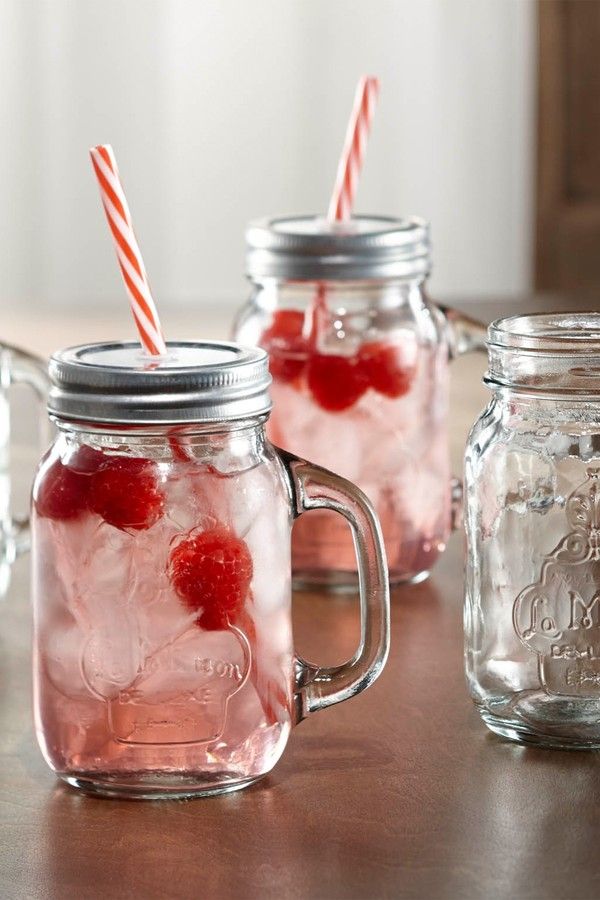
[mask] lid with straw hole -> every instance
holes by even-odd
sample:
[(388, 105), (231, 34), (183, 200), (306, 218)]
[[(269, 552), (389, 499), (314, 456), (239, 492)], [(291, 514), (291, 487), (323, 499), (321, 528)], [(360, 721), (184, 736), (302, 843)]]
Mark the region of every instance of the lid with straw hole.
[(62, 350), (52, 356), (49, 367), (52, 386), (49, 393), (48, 410), (51, 416), (72, 421), (127, 425), (141, 425), (228, 421), (267, 414), (270, 410), (268, 356), (264, 350), (244, 347), (231, 342), (193, 341), (169, 342), (165, 356), (150, 359), (137, 342), (109, 342), (89, 344)]

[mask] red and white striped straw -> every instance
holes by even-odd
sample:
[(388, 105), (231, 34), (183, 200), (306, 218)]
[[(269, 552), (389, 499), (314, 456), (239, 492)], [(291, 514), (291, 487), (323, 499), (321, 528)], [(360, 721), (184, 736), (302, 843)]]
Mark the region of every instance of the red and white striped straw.
[(336, 179), (327, 215), (328, 221), (342, 221), (351, 218), (360, 173), (363, 165), (367, 141), (379, 94), (380, 86), (378, 78), (371, 76), (361, 76), (357, 86), (353, 108), (348, 124), (344, 146), (338, 167)]
[(157, 311), (150, 289), (140, 250), (135, 237), (129, 207), (119, 177), (115, 157), (111, 145), (100, 145), (90, 149), (90, 154), (99, 186), (101, 198), (113, 240), (121, 272), (130, 301), (132, 311), (143, 348), (151, 356), (164, 356), (167, 351)]

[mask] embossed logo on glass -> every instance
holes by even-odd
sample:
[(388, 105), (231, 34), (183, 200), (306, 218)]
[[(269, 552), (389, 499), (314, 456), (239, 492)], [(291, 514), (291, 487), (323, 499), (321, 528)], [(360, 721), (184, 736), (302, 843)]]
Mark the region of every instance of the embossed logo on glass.
[(539, 581), (526, 587), (517, 597), (513, 609), (514, 627), (520, 639), (527, 648), (538, 655), (539, 672), (542, 685), (549, 694), (591, 698), (600, 697), (600, 467), (588, 469), (586, 481), (569, 496), (566, 503), (566, 517), (572, 530), (544, 560)]
[[(137, 744), (159, 744), (208, 742), (218, 739), (224, 731), (229, 701), (245, 684), (250, 670), (251, 652), (247, 637), (239, 628), (231, 626), (227, 629), (206, 633), (194, 629), (149, 656), (139, 647), (138, 659), (120, 657), (121, 671), (117, 671), (104, 654), (97, 653), (93, 638), (85, 649), (82, 661), (82, 672), (91, 693), (106, 702), (109, 727), (116, 741)], [(132, 668), (135, 674), (133, 680), (128, 673)]]

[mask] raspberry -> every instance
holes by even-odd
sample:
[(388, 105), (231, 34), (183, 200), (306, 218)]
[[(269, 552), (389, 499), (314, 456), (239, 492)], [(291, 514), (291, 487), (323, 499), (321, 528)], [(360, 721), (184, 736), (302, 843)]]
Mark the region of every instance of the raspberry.
[(263, 334), (259, 343), (268, 351), (270, 356), (269, 365), (271, 374), (274, 379), (286, 382), (291, 382), (297, 379), (302, 373), (306, 364), (306, 357), (308, 350), (308, 343), (303, 336), (304, 318), (304, 313), (297, 310), (276, 310), (271, 325)]
[(252, 559), (246, 543), (237, 537), (227, 527), (219, 526), (210, 530), (186, 537), (172, 549), (169, 559), (169, 575), (175, 591), (191, 611), (203, 610), (197, 621), (201, 627), (209, 630), (224, 629), (243, 608), (248, 593), (253, 571)]
[(74, 519), (86, 510), (89, 485), (89, 478), (72, 470), (57, 459), (44, 473), (34, 494), (34, 505), (38, 515), (57, 520), (65, 520)]
[(309, 388), (316, 402), (323, 408), (329, 411), (342, 411), (353, 406), (368, 388), (368, 383), (362, 368), (354, 357), (341, 356), (332, 354), (316, 354), (309, 359), (307, 378)]
[(35, 508), (40, 515), (57, 520), (73, 519), (85, 511), (87, 507), (90, 482), (88, 476), (98, 468), (104, 458), (102, 453), (86, 445), (81, 445), (68, 454), (66, 463), (59, 458), (44, 472), (34, 499)]
[(406, 394), (409, 390), (413, 380), (415, 372), (415, 365), (407, 365), (401, 347), (393, 344), (381, 342), (368, 342), (361, 346), (358, 357), (365, 378), (373, 389), (382, 394), (391, 398), (398, 398)]
[(157, 484), (156, 466), (149, 459), (130, 457), (107, 457), (98, 470), (90, 476), (89, 508), (100, 516), (109, 524), (121, 529), (145, 530), (155, 524), (163, 512), (164, 498)]

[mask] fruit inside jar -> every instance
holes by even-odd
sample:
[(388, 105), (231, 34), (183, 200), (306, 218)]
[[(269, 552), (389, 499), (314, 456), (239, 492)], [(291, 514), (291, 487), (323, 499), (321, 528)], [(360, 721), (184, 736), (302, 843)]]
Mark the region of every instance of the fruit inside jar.
[[(447, 412), (447, 347), (443, 342), (421, 335), (407, 324), (384, 329), (344, 310), (329, 311), (316, 295), (306, 309), (276, 308), (258, 337), (258, 344), (269, 352), (274, 407), (268, 427), (269, 438), (276, 444), (345, 476), (360, 486), (373, 503), (381, 521), (392, 582), (418, 580), (426, 575), (447, 542), (450, 524), (449, 468), (446, 424)], [(315, 511), (295, 524), (293, 542), (293, 566), (298, 585), (321, 583), (342, 587), (355, 585), (354, 553), (349, 529), (339, 518), (325, 511)]]

